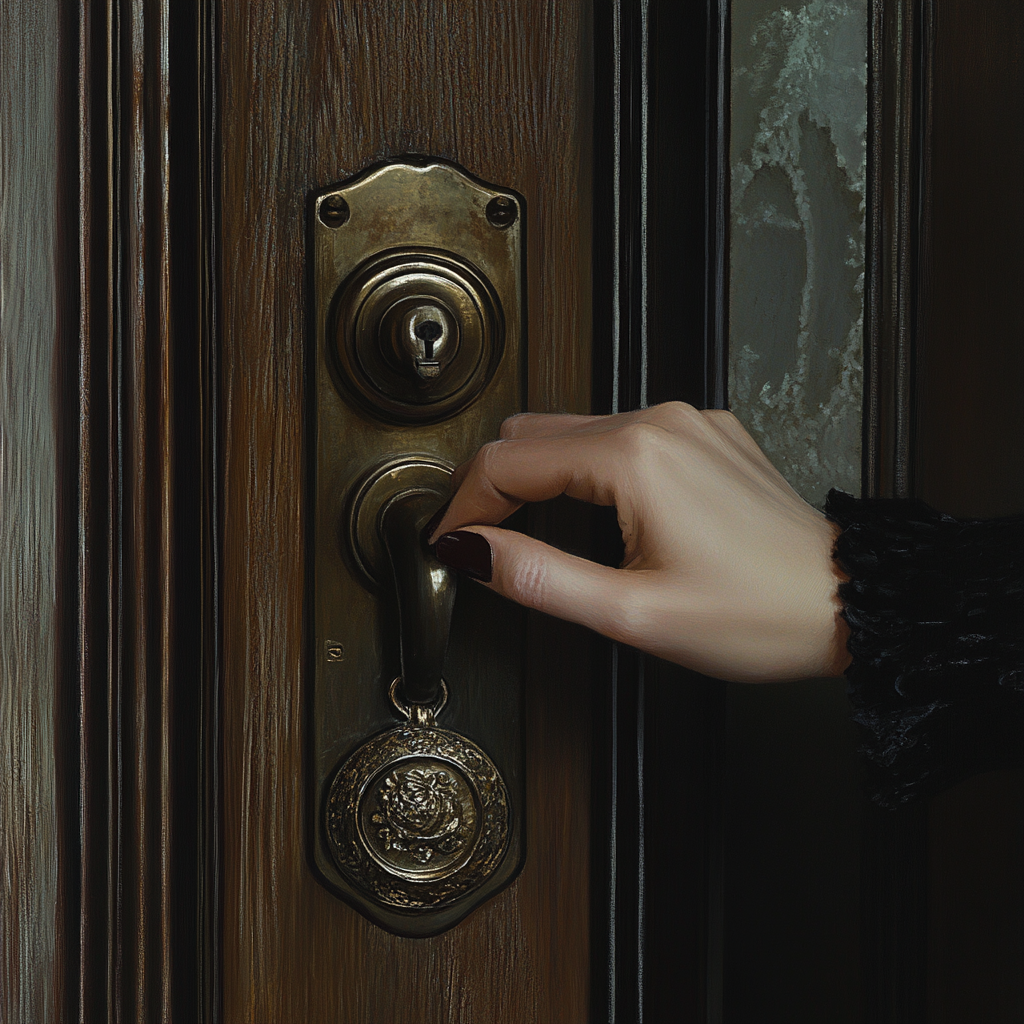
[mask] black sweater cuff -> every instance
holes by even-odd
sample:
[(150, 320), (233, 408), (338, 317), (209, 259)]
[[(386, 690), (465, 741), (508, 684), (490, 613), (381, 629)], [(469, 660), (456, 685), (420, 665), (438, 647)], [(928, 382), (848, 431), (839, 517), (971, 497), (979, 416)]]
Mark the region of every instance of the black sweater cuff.
[(834, 489), (827, 497), (826, 516), (841, 528), (835, 547), (835, 560), (849, 579), (838, 589), (851, 635), (847, 646), (853, 660), (846, 674), (855, 720), (860, 728), (869, 794), (880, 804), (893, 807), (915, 796), (929, 794), (983, 770), (1024, 765), (1024, 516), (987, 520), (956, 520), (918, 501), (858, 499)]

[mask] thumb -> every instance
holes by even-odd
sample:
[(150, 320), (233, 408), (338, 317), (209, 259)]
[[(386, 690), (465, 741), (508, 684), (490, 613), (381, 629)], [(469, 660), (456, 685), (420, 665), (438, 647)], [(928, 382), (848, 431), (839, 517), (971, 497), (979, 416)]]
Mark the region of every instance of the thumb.
[(614, 639), (628, 640), (640, 610), (637, 606), (639, 595), (633, 573), (596, 564), (519, 533), (491, 526), (472, 526), (441, 536), (435, 544), (435, 555), (442, 563), (467, 575), (517, 603), (590, 628)]

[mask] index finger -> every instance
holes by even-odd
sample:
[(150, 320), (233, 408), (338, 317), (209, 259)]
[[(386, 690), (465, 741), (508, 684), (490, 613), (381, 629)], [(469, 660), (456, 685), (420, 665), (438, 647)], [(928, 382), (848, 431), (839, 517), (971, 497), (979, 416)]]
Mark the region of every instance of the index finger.
[(616, 484), (621, 456), (617, 449), (604, 443), (603, 435), (583, 434), (518, 438), (495, 441), (484, 446), (473, 459), (459, 467), (453, 479), (457, 489), (444, 515), (430, 538), (431, 543), (440, 535), (467, 525), (499, 524), (524, 503), (547, 500), (563, 494), (598, 505), (614, 505), (616, 501)]

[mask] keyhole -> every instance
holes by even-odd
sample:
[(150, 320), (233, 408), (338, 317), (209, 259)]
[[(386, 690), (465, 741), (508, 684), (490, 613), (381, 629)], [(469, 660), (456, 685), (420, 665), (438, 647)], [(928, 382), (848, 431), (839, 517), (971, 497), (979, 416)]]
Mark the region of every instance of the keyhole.
[(433, 353), (434, 343), (440, 338), (443, 333), (443, 326), (434, 320), (425, 320), (416, 325), (415, 330), (416, 337), (425, 343), (425, 355), (427, 359), (433, 359)]

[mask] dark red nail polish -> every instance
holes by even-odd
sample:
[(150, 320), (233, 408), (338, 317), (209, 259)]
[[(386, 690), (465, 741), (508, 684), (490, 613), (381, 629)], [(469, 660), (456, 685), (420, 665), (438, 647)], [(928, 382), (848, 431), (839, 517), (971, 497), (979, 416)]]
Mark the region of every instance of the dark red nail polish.
[(487, 583), (492, 582), (493, 554), (490, 545), (482, 535), (469, 531), (458, 531), (453, 533), (446, 534), (439, 538), (434, 549), (436, 557), (444, 564), (474, 579)]
[(450, 497), (434, 514), (423, 529), (422, 534), (423, 543), (429, 546), (431, 537), (440, 524), (451, 503), (452, 499)]

